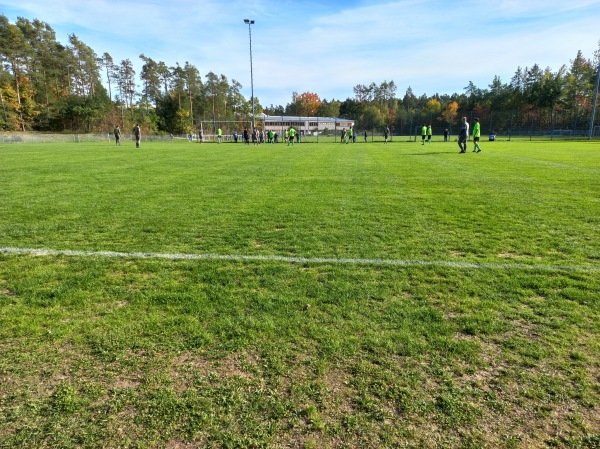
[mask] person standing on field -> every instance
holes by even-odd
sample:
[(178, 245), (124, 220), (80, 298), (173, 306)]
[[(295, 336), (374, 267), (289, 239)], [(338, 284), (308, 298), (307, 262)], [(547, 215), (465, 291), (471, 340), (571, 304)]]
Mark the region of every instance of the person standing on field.
[(422, 136), (422, 145), (424, 145), (427, 134), (427, 126), (424, 124), (421, 130)]
[(462, 117), (462, 123), (461, 128), (458, 139), (458, 144), (461, 150), (460, 153), (466, 153), (468, 136), (469, 136), (469, 124), (466, 117)]
[(113, 132), (115, 137), (116, 145), (120, 146), (121, 131), (119, 125), (116, 125), (116, 126)]
[(367, 140), (368, 135), (366, 130), (364, 130), (364, 140), (366, 144)]
[(135, 137), (136, 147), (136, 148), (140, 148), (141, 134), (141, 129), (139, 124), (136, 124), (134, 128), (133, 129), (133, 133)]
[(390, 132), (389, 127), (386, 126), (385, 130), (384, 131), (384, 145), (387, 145), (388, 141), (388, 139)]
[(475, 118), (475, 123), (473, 129), (473, 135), (474, 147), (473, 152), (481, 152), (481, 149), (479, 145), (480, 135), (480, 127), (479, 118)]
[(292, 147), (294, 143), (294, 138), (296, 134), (296, 130), (292, 127), (290, 127), (289, 131), (289, 135), (288, 146), (289, 146), (291, 142)]
[(219, 127), (217, 130), (218, 145), (219, 144), (220, 144), (222, 140), (222, 129)]
[(432, 134), (432, 130), (431, 125), (428, 125), (427, 132), (427, 141), (429, 145), (431, 142)]

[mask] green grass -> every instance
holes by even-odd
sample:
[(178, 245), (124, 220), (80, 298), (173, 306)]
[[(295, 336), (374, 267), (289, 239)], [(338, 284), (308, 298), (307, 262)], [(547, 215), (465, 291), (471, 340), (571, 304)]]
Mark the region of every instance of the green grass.
[[(158, 258), (15, 254), (0, 250), (0, 448), (191, 447), (235, 448), (420, 447), (540, 447), (597, 448), (600, 444), (600, 142), (482, 142), (483, 154), (459, 154), (455, 142), (426, 145), (395, 141), (385, 147), (382, 143), (273, 145), (146, 143), (137, 151), (132, 144), (29, 144), (0, 146), (0, 247), (235, 256), (265, 256), (265, 260), (214, 259), (174, 260)], [(317, 262), (317, 258), (365, 260), (361, 263)], [(303, 262), (267, 259), (271, 256), (309, 258)], [(375, 260), (404, 262), (404, 266), (368, 263)]]

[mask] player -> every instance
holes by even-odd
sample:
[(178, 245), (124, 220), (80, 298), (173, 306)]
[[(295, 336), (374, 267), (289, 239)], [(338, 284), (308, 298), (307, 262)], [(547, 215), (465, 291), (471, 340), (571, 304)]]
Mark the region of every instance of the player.
[(480, 135), (480, 127), (479, 118), (476, 118), (475, 121), (473, 129), (473, 135), (474, 147), (473, 152), (481, 152), (481, 149), (479, 145)]
[(427, 134), (427, 126), (424, 124), (421, 131), (422, 133), (422, 145), (424, 145)]
[(432, 130), (431, 125), (428, 125), (427, 132), (427, 141), (429, 145), (431, 142), (432, 134)]
[(466, 117), (462, 117), (462, 124), (458, 139), (458, 144), (461, 150), (460, 153), (466, 153), (467, 143), (468, 138), (469, 134), (469, 124)]

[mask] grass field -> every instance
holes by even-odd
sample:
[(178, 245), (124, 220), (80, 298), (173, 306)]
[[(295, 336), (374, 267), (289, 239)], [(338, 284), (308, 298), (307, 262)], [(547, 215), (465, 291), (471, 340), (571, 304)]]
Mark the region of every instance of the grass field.
[(482, 142), (483, 153), (458, 154), (457, 143), (383, 143), (274, 145), (146, 143), (137, 151), (133, 143), (29, 144), (0, 146), (0, 448), (355, 448), (480, 448), (600, 448), (600, 142), (531, 142)]

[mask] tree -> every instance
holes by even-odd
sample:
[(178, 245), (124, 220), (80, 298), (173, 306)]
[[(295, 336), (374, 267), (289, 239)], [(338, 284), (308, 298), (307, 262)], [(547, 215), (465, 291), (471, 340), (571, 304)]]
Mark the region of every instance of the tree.
[(98, 59), (98, 64), (105, 69), (106, 73), (106, 77), (108, 86), (109, 98), (112, 103), (112, 95), (111, 82), (114, 76), (115, 71), (114, 62), (112, 56), (107, 52), (105, 52), (102, 57)]
[(412, 88), (409, 86), (406, 91), (404, 96), (402, 100), (402, 103), (404, 107), (407, 111), (411, 110), (415, 110), (417, 107), (417, 99), (413, 92)]
[(365, 107), (357, 121), (356, 128), (373, 129), (379, 129), (384, 128), (387, 123), (388, 117), (374, 104), (370, 104)]
[(552, 73), (548, 68), (544, 73), (544, 77), (541, 82), (536, 103), (538, 107), (554, 109), (555, 105), (561, 100), (563, 95), (565, 82), (565, 77), (566, 67), (562, 66), (556, 73)]
[(288, 115), (303, 116), (316, 116), (318, 112), (321, 100), (317, 94), (308, 92), (305, 92), (299, 95), (294, 91), (292, 98), (292, 103), (286, 108), (286, 112)]
[(317, 113), (317, 116), (322, 117), (327, 117), (334, 118), (340, 116), (340, 105), (341, 105), (340, 101), (334, 100), (329, 101), (323, 100), (319, 106)]
[(349, 98), (340, 104), (339, 115), (344, 118), (354, 119), (356, 120), (361, 114), (363, 110), (363, 106), (355, 100)]
[(151, 58), (147, 57), (142, 53), (139, 57), (144, 63), (140, 74), (140, 78), (143, 83), (143, 87), (142, 94), (147, 100), (155, 105), (158, 99), (161, 95), (161, 87), (162, 81), (158, 63)]
[(591, 98), (594, 87), (594, 81), (595, 69), (589, 60), (583, 57), (582, 51), (578, 51), (576, 57), (571, 62), (569, 73), (566, 77), (566, 85), (565, 100), (569, 107), (574, 108), (578, 108), (586, 105)]
[(356, 101), (361, 102), (368, 102), (373, 101), (375, 84), (373, 83), (369, 86), (361, 84), (356, 85), (353, 89)]
[(285, 109), (282, 105), (278, 105), (276, 106), (272, 104), (268, 107), (265, 107), (264, 111), (267, 115), (274, 116), (281, 116), (285, 115)]
[(438, 114), (439, 113), (441, 109), (441, 105), (440, 101), (435, 98), (432, 98), (428, 100), (423, 109), (424, 113), (428, 114), (429, 116), (429, 122), (431, 123), (434, 114)]
[(6, 16), (0, 14), (0, 58), (4, 64), (6, 60), (12, 72), (15, 87), (16, 101), (16, 109), (18, 114), (19, 120), (18, 126), (20, 130), (25, 131), (26, 123), (24, 110), (25, 102), (22, 85), (29, 82), (26, 67), (28, 59), (32, 56), (32, 49), (26, 40), (20, 28), (15, 25), (10, 24)]
[(161, 80), (162, 84), (164, 88), (164, 96), (168, 95), (168, 87), (170, 80), (171, 77), (171, 73), (169, 69), (164, 62), (160, 61), (158, 64), (157, 72)]
[(507, 85), (502, 83), (501, 78), (495, 75), (492, 82), (489, 86), (490, 89), (488, 94), (489, 104), (492, 110), (500, 110), (505, 109), (508, 100), (510, 95), (510, 91)]
[(84, 96), (95, 96), (96, 85), (100, 84), (100, 77), (98, 63), (98, 58), (95, 52), (78, 38), (75, 34), (70, 34), (69, 39), (74, 57), (76, 62), (75, 69), (72, 73), (77, 91), (74, 93)]
[(468, 99), (468, 108), (471, 109), (478, 105), (482, 102), (484, 92), (480, 89), (474, 85), (473, 81), (469, 81), (469, 84), (464, 89)]
[(455, 122), (456, 118), (458, 114), (458, 110), (459, 104), (455, 101), (450, 102), (447, 106), (443, 113), (442, 111), (442, 116), (444, 120), (448, 125), (450, 128)]
[(126, 59), (121, 61), (118, 71), (118, 82), (121, 95), (121, 99), (129, 108), (133, 108), (134, 99), (136, 95), (135, 71), (132, 62), (128, 59)]

